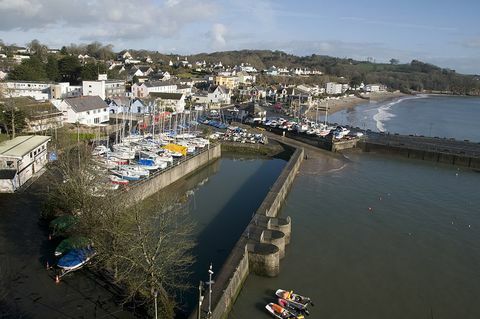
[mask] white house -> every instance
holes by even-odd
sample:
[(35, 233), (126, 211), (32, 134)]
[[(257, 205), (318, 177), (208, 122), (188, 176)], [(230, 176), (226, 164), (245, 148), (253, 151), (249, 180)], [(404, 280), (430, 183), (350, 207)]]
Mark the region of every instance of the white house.
[(20, 136), (0, 144), (0, 192), (5, 192), (12, 193), (15, 191), (31, 178), (34, 174), (38, 172), (44, 167), (47, 162), (47, 144), (52, 138), (48, 136)]
[(82, 97), (69, 98), (62, 101), (59, 106), (59, 110), (63, 112), (65, 122), (70, 123), (77, 123), (89, 126), (97, 125), (109, 121), (109, 107), (101, 97), (97, 96), (80, 96)]
[(154, 100), (159, 102), (162, 107), (171, 107), (174, 111), (178, 113), (182, 113), (184, 111), (186, 103), (185, 100), (185, 94), (179, 93), (158, 93), (152, 92), (154, 93), (150, 93), (150, 95)]
[(385, 86), (381, 84), (368, 84), (364, 86), (364, 91), (367, 92), (376, 92), (383, 91), (385, 90)]
[(329, 82), (327, 83), (326, 84), (326, 94), (333, 95), (341, 94), (342, 92), (342, 84), (341, 84), (334, 82)]
[(230, 104), (231, 102), (231, 94), (230, 90), (225, 87), (221, 85), (217, 85), (219, 86), (214, 86), (209, 89), (208, 96), (208, 103), (215, 104)]
[(254, 74), (250, 74), (246, 72), (242, 71), (241, 72), (237, 72), (237, 76), (240, 84), (252, 84), (256, 82), (256, 77)]
[(177, 84), (172, 83), (168, 82), (154, 81), (156, 82), (147, 82), (139, 84), (135, 83), (131, 89), (134, 97), (143, 98), (148, 97), (152, 93), (175, 93), (177, 89)]

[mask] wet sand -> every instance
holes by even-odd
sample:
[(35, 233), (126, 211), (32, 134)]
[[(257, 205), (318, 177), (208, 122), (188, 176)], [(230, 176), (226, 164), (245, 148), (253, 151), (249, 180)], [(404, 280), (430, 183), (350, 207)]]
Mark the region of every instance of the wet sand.
[[(328, 106), (328, 114), (333, 114), (342, 110), (352, 108), (358, 105), (369, 103), (368, 101), (383, 102), (399, 98), (405, 96), (406, 94), (398, 92), (375, 92), (364, 96), (371, 99), (363, 99), (355, 96), (351, 97), (345, 97), (337, 99), (321, 100), (319, 104), (319, 108), (323, 110)], [(316, 112), (313, 106), (307, 113), (307, 116), (314, 121)], [(319, 111), (319, 115), (323, 115), (323, 111)]]

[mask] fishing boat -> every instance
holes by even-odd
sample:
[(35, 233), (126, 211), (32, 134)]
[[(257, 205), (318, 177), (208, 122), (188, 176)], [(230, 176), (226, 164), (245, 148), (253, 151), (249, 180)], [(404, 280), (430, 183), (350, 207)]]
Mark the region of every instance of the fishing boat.
[(275, 303), (270, 303), (265, 306), (265, 307), (269, 313), (273, 315), (275, 317), (281, 319), (302, 319), (305, 317), (301, 314), (295, 315), (290, 311), (283, 307)]
[(307, 308), (306, 307), (310, 304), (314, 305), (313, 304), (310, 298), (297, 294), (293, 293), (293, 291), (290, 291), (279, 289), (275, 293), (277, 297), (281, 298), (287, 301), (293, 306), (293, 305), (298, 309), (302, 310)]
[(110, 181), (114, 184), (122, 185), (126, 185), (130, 182), (129, 181), (122, 178), (116, 175), (110, 175), (109, 177)]
[(67, 238), (61, 241), (59, 245), (56, 248), (54, 254), (55, 256), (59, 256), (66, 253), (71, 250), (74, 249), (78, 249), (88, 247), (89, 244), (90, 246), (90, 241), (85, 237), (78, 236), (74, 236), (74, 237)]
[(93, 248), (87, 247), (88, 248), (74, 249), (71, 250), (58, 260), (57, 266), (63, 270), (68, 272), (76, 270), (80, 268), (88, 262), (95, 254)]

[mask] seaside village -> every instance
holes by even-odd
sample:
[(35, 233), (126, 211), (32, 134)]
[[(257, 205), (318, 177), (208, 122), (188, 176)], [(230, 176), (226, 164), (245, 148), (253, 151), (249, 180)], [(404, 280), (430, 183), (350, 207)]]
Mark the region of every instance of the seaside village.
[[(66, 128), (79, 137), (94, 134), (92, 154), (99, 165), (110, 170), (111, 188), (147, 177), (152, 172), (165, 169), (175, 161), (206, 147), (212, 138), (243, 143), (266, 143), (264, 134), (252, 133), (236, 124), (251, 123), (301, 133), (321, 138), (328, 137), (338, 139), (349, 138), (349, 129), (338, 126), (330, 126), (327, 122), (329, 103), (354, 98), (368, 98), (369, 94), (385, 91), (386, 87), (380, 84), (361, 84), (356, 87), (330, 81), (323, 86), (302, 84), (294, 85), (276, 84), (262, 87), (256, 83), (257, 76), (307, 78), (313, 75), (320, 75), (320, 71), (301, 68), (290, 69), (273, 66), (265, 70), (258, 70), (245, 62), (231, 67), (221, 63), (208, 64), (204, 61), (190, 61), (185, 57), (177, 56), (166, 63), (168, 70), (186, 69), (199, 76), (185, 76), (164, 70), (148, 56), (141, 59), (123, 50), (115, 60), (105, 61), (109, 70), (117, 70), (120, 78), (110, 80), (106, 74), (99, 74), (96, 80), (82, 81), (81, 85), (72, 85), (68, 82), (51, 83), (9, 80), (8, 70), (0, 70), (2, 98), (0, 102), (3, 106), (22, 110), (25, 115), (25, 124), (21, 135), (0, 144), (0, 192), (14, 192), (40, 171), (51, 157), (47, 145), (58, 129)], [(30, 58), (28, 49), (18, 48), (12, 57), (17, 63)], [(87, 55), (79, 55), (78, 59), (84, 64), (93, 59)], [(115, 139), (111, 144), (107, 138), (96, 139), (100, 136), (107, 136), (115, 132)], [(1, 133), (10, 134), (7, 127), (0, 127)], [(318, 123), (319, 115), (324, 115), (324, 122)], [(0, 54), (0, 59), (8, 57), (4, 54)]]

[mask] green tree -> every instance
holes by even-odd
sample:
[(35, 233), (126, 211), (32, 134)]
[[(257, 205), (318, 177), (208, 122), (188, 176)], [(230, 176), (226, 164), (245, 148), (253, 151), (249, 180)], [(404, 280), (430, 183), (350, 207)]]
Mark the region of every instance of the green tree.
[(58, 62), (59, 71), (60, 75), (62, 81), (69, 82), (72, 84), (78, 84), (82, 68), (80, 63), (77, 57), (67, 55), (61, 58)]
[(102, 74), (107, 73), (107, 69), (104, 63), (87, 63), (82, 67), (81, 76), (82, 80), (97, 80), (98, 78), (98, 74)]
[(390, 59), (389, 61), (391, 65), (395, 65), (399, 64), (399, 60), (394, 58)]
[(47, 59), (47, 62), (45, 67), (47, 76), (49, 80), (54, 81), (56, 82), (61, 80), (58, 64), (58, 61), (55, 56), (51, 55), (49, 55)]
[(9, 79), (13, 80), (34, 81), (42, 81), (48, 79), (47, 74), (45, 70), (45, 66), (37, 56), (33, 56), (29, 59), (25, 60), (19, 65), (15, 67), (9, 75)]
[(60, 54), (63, 55), (68, 55), (68, 51), (66, 46), (62, 46), (61, 51), (60, 49)]

